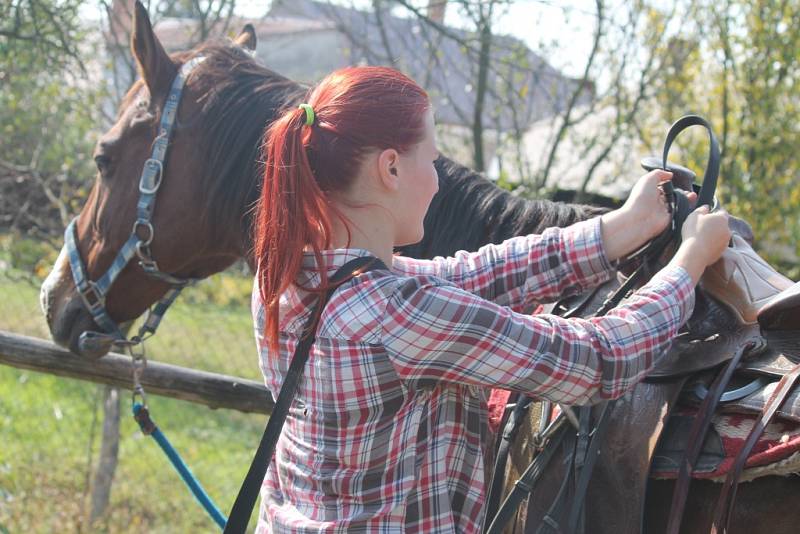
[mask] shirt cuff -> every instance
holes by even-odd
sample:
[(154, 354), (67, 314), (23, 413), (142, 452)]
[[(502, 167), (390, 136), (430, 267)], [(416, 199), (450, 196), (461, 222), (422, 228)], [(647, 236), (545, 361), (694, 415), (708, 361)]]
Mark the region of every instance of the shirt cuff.
[(650, 281), (636, 292), (651, 291), (656, 293), (664, 298), (668, 298), (673, 300), (673, 304), (677, 307), (676, 311), (679, 318), (679, 326), (684, 324), (692, 314), (695, 302), (695, 287), (691, 277), (687, 270), (680, 266), (674, 265), (668, 265), (656, 274)]
[(562, 230), (562, 235), (569, 260), (578, 283), (584, 288), (594, 287), (609, 280), (616, 271), (609, 260), (602, 239), (600, 215), (591, 219), (576, 223)]

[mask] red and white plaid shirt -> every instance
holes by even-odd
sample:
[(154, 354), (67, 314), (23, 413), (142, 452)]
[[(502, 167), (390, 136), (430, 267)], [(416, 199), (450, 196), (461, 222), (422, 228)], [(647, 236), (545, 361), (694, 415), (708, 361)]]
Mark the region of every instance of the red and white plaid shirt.
[[(666, 268), (615, 310), (602, 318), (566, 320), (552, 315), (522, 315), (520, 311), (605, 282), (613, 272), (602, 248), (599, 217), (568, 227), (510, 239), (500, 245), (487, 245), (475, 253), (459, 252), (454, 257), (427, 260), (393, 257), (392, 273), (372, 270), (346, 283), (335, 292), (321, 316), (317, 338), (263, 484), (258, 532), (480, 532), (484, 514), (485, 486), (482, 444), (486, 435), (486, 387), (501, 387), (566, 404), (585, 404), (618, 397), (642, 379), (666, 349), (693, 307), (693, 287), (689, 274), (681, 268)], [(261, 366), (267, 388), (277, 397), (300, 334), (316, 297), (293, 286), (280, 299), (279, 352), (271, 354), (263, 337), (264, 309), (254, 289), (253, 308)], [(352, 258), (370, 253), (361, 249), (338, 249), (323, 252), (329, 275)], [(307, 288), (319, 284), (310, 252), (298, 281)]]

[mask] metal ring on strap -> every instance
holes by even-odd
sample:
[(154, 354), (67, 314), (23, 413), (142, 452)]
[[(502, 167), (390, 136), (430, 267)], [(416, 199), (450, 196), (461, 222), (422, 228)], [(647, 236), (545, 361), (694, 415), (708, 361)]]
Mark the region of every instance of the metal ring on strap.
[[(148, 246), (152, 243), (154, 236), (154, 229), (152, 224), (149, 220), (143, 219), (138, 219), (134, 222), (132, 230), (132, 234), (139, 237), (139, 242), (137, 245), (137, 249), (143, 246)], [(147, 230), (147, 237), (143, 239), (138, 232), (138, 229), (141, 227)]]

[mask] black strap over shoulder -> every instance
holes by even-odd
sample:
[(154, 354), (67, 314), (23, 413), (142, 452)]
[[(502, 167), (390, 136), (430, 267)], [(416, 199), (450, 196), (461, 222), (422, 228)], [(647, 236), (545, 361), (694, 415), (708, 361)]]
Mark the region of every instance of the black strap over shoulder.
[(330, 288), (325, 295), (322, 295), (312, 311), (311, 316), (303, 331), (301, 339), (297, 346), (288, 371), (258, 448), (232, 508), (224, 530), (224, 534), (239, 534), (245, 532), (253, 509), (273, 454), (290, 406), (295, 394), (312, 346), (316, 338), (317, 323), (322, 311), (335, 290), (345, 282), (358, 275), (373, 269), (390, 270), (381, 260), (373, 256), (362, 256), (350, 261), (341, 267), (329, 280)]

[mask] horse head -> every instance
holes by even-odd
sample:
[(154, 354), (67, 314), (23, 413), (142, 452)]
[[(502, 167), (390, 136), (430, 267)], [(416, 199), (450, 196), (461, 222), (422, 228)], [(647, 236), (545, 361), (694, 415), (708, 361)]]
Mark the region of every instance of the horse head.
[[(141, 75), (122, 100), (114, 125), (100, 137), (93, 153), (98, 173), (85, 205), (67, 231), (66, 244), (41, 289), (41, 304), (54, 340), (74, 353), (94, 357), (103, 356), (111, 347), (110, 342), (92, 345), (80, 342), (84, 332), (108, 333), (135, 319), (177, 285), (221, 271), (250, 252), (248, 209), (257, 197), (258, 152), (264, 129), (287, 102), (299, 99), (303, 91), (299, 85), (256, 64), (251, 55), (257, 41), (251, 25), (230, 43), (207, 43), (191, 51), (168, 55), (156, 36), (144, 6), (136, 2), (131, 49)], [(171, 133), (165, 134), (162, 116), (171, 113), (167, 99), (176, 100)], [(90, 311), (101, 305), (113, 326)], [(175, 98), (175, 79), (183, 75), (185, 85)], [(162, 162), (154, 161), (158, 145), (165, 151)], [(82, 275), (89, 289), (77, 290)], [(112, 281), (103, 289), (103, 276)], [(121, 259), (121, 250), (127, 249), (127, 259)], [(107, 276), (114, 270), (119, 276)]]

